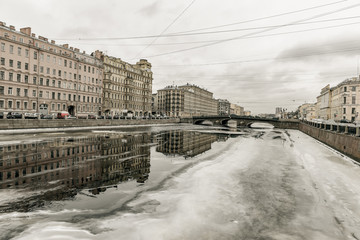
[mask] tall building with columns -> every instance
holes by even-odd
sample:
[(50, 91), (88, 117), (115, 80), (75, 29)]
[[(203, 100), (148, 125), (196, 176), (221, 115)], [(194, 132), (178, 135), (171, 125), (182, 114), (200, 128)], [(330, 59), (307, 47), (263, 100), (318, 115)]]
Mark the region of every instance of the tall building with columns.
[(71, 47), (67, 44), (61, 45), (57, 45), (54, 40), (49, 41), (48, 38), (41, 36), (36, 37), (29, 27), (22, 28), (18, 32), (13, 25), (7, 26), (4, 22), (0, 22), (0, 111), (7, 112), (13, 111), (20, 112), (39, 112), (45, 114), (54, 114), (60, 111), (68, 111), (70, 114), (78, 116), (92, 114), (101, 114), (103, 77), (103, 66), (101, 61), (94, 56), (79, 51), (79, 49)]
[(133, 116), (147, 116), (151, 115), (152, 109), (152, 76), (151, 65), (146, 59), (140, 59), (140, 61), (135, 64), (128, 63), (118, 58), (106, 55), (99, 51), (95, 51), (95, 56), (103, 62), (104, 66), (104, 86), (103, 99), (104, 97), (103, 107), (104, 113), (108, 115)]

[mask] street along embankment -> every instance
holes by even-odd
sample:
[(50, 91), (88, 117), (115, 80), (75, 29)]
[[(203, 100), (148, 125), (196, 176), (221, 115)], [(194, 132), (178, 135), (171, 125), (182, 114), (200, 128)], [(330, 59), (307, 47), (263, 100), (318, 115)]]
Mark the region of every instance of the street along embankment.
[(38, 129), (40, 130), (58, 128), (70, 129), (73, 128), (82, 128), (86, 127), (95, 129), (99, 127), (113, 127), (127, 125), (141, 125), (160, 124), (164, 124), (179, 123), (180, 119), (174, 118), (172, 119), (110, 119), (70, 119), (72, 120), (58, 119), (49, 120), (41, 119), (0, 119), (0, 130)]
[(324, 143), (342, 153), (350, 157), (359, 162), (360, 162), (360, 146), (359, 127), (352, 126), (348, 126), (336, 124), (332, 125), (326, 124), (316, 124), (308, 122), (299, 122), (299, 130), (316, 139)]

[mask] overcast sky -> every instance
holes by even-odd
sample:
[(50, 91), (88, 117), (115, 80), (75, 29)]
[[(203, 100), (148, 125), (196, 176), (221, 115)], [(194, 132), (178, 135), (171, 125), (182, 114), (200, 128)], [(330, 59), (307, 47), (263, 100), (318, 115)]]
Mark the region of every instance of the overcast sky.
[(31, 26), (33, 33), (55, 40), (59, 44), (68, 43), (72, 46), (90, 53), (98, 49), (133, 64), (141, 58), (145, 58), (152, 63), (154, 76), (153, 85), (153, 92), (169, 85), (195, 84), (214, 93), (215, 98), (227, 99), (231, 102), (242, 106), (256, 114), (261, 113), (274, 113), (276, 107), (282, 107), (292, 111), (305, 102), (314, 102), (321, 89), (328, 84), (334, 86), (348, 77), (357, 77), (360, 52), (359, 30), (360, 24), (360, 1), (356, 0), (291, 0), (143, 0), (33, 0), (0, 0), (0, 20), (18, 28)]

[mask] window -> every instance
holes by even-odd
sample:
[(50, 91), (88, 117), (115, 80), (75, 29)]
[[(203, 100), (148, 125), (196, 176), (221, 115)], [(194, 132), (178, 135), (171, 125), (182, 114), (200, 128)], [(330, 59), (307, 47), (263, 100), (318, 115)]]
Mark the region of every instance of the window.
[(56, 85), (56, 81), (54, 80), (52, 80), (52, 86), (55, 87)]
[(37, 72), (37, 65), (33, 65), (33, 71), (36, 72)]
[(59, 59), (59, 64), (61, 67), (62, 63), (62, 59), (59, 58), (58, 61)]
[(28, 77), (29, 76), (25, 75), (24, 80), (25, 83), (28, 83)]
[(24, 91), (24, 96), (27, 97), (28, 97), (28, 89), (25, 88)]
[(4, 80), (5, 77), (3, 76), (5, 76), (5, 72), (4, 71), (0, 71), (0, 80)]
[(21, 62), (19, 61), (17, 61), (17, 68), (20, 69), (21, 69)]
[(39, 85), (42, 86), (43, 84), (43, 78), (40, 78), (39, 81)]
[(49, 74), (50, 74), (50, 68), (47, 68), (46, 73)]
[(356, 86), (352, 86), (351, 89), (352, 91), (356, 91)]
[(28, 107), (28, 102), (24, 102), (24, 109), (27, 109)]
[(39, 91), (39, 97), (42, 98), (43, 96), (43, 91)]
[(44, 67), (42, 66), (40, 66), (40, 73), (43, 73), (44, 71)]
[(58, 93), (58, 100), (61, 100), (61, 93)]
[(346, 97), (343, 98), (343, 103), (346, 104)]
[(35, 61), (38, 57), (38, 55), (36, 51), (34, 51), (34, 56), (33, 54)]
[(69, 61), (69, 67), (72, 68), (72, 61)]
[(50, 79), (46, 79), (46, 86), (50, 86)]
[(61, 88), (61, 81), (58, 81), (58, 88)]
[(346, 114), (346, 108), (343, 108), (343, 114)]
[(4, 86), (0, 86), (0, 95), (4, 95)]
[(13, 73), (9, 73), (9, 81), (13, 81)]
[(67, 61), (68, 60), (64, 59), (64, 66), (67, 67)]
[(35, 97), (36, 97), (36, 90), (33, 90), (33, 92), (32, 96)]
[(1, 43), (1, 51), (5, 51), (5, 43)]
[(61, 77), (61, 70), (58, 70), (58, 76)]
[(20, 96), (21, 90), (22, 89), (18, 88), (16, 90), (16, 96)]
[(5, 58), (1, 58), (0, 63), (1, 65), (5, 65)]
[(56, 69), (53, 69), (53, 75), (56, 75)]
[(17, 74), (17, 82), (21, 82), (21, 74)]
[(13, 103), (10, 99), (8, 102), (8, 108), (12, 108), (13, 107), (12, 103)]
[(356, 96), (352, 96), (352, 104), (356, 104)]
[(17, 101), (16, 104), (16, 108), (19, 109), (20, 109), (20, 101)]
[(27, 63), (25, 63), (25, 70), (29, 70), (29, 64)]
[(21, 47), (18, 47), (18, 55), (21, 56), (21, 49), (22, 51)]
[(36, 102), (33, 102), (32, 105), (33, 110), (36, 110)]
[(68, 100), (71, 101), (71, 94), (68, 94)]
[(9, 51), (12, 55), (13, 54), (14, 48), (14, 46), (12, 45), (10, 45)]
[(42, 53), (40, 53), (40, 57), (41, 61), (44, 61), (44, 54)]
[(352, 112), (350, 113), (355, 114), (356, 112), (356, 108), (352, 108)]
[(0, 100), (0, 108), (4, 108), (4, 100)]
[(9, 66), (12, 67), (13, 67), (13, 60), (11, 59), (9, 59)]
[(344, 92), (347, 92), (347, 87), (345, 85), (344, 89)]
[(27, 57), (28, 59), (29, 55), (29, 50), (27, 49), (25, 49), (25, 57)]
[(14, 93), (12, 92), (13, 88), (11, 87), (10, 87), (8, 89), (8, 95), (12, 95)]
[(55, 92), (52, 92), (52, 99), (55, 99)]
[(37, 82), (37, 78), (35, 77), (33, 77), (33, 84), (35, 84), (36, 86)]

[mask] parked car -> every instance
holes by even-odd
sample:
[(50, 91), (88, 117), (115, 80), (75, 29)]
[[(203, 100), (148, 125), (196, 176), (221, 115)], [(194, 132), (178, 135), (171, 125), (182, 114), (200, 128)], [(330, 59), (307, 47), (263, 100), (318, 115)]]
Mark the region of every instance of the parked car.
[(94, 115), (90, 115), (92, 114), (88, 115), (88, 119), (96, 119), (96, 116)]
[(346, 119), (342, 119), (341, 118), (340, 123), (350, 123), (352, 122)]
[(80, 115), (76, 117), (79, 119), (87, 119), (87, 116), (85, 115)]
[(38, 118), (36, 114), (34, 113), (24, 113), (24, 118), (27, 119), (37, 119)]
[(4, 113), (2, 112), (0, 112), (0, 119), (3, 119), (4, 117)]
[(70, 114), (68, 112), (64, 111), (60, 112), (57, 114), (57, 119), (64, 119), (68, 116), (70, 116)]
[(100, 115), (96, 117), (98, 118), (96, 119), (104, 119), (106, 118), (102, 115)]
[(9, 112), (7, 115), (7, 119), (21, 119), (22, 118), (22, 114), (17, 112)]
[(49, 114), (45, 114), (47, 115), (41, 115), (41, 119), (53, 119), (53, 115)]
[(72, 120), (73, 119), (77, 119), (76, 116), (72, 115), (69, 115), (65, 117), (65, 119)]
[(104, 118), (108, 119), (112, 119), (112, 116), (110, 115), (106, 115), (106, 117)]

